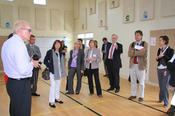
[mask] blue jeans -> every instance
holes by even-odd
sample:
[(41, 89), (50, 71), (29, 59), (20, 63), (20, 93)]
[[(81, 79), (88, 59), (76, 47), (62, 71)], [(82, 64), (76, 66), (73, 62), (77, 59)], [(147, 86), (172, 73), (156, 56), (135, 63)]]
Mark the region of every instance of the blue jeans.
[(164, 104), (166, 107), (169, 103), (169, 86), (170, 74), (168, 70), (166, 69), (158, 69), (158, 77), (160, 90), (159, 93), (159, 101), (164, 101)]

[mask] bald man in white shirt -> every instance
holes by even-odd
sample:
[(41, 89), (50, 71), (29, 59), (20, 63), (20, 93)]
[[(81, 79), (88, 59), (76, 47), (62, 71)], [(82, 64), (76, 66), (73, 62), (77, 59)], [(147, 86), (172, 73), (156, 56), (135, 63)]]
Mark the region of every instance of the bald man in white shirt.
[(2, 47), (1, 55), (5, 74), (8, 76), (8, 80), (6, 86), (8, 94), (10, 98), (10, 116), (30, 116), (31, 114), (31, 99), (30, 80), (32, 73), (33, 67), (39, 67), (39, 61), (35, 61), (31, 58), (29, 56), (24, 42), (30, 39), (31, 34), (32, 34), (30, 25), (25, 21), (17, 21), (14, 26), (13, 31), (13, 36), (6, 41), (4, 43)]

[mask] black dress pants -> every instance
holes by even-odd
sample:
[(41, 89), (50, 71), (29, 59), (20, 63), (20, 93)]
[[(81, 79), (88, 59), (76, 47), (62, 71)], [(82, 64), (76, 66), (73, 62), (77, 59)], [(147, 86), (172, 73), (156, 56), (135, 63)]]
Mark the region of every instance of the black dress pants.
[(81, 83), (82, 77), (82, 75), (80, 69), (74, 68), (71, 67), (69, 70), (68, 75), (68, 76), (67, 80), (68, 78), (67, 82), (67, 86), (68, 92), (73, 93), (74, 93), (74, 87), (73, 89), (74, 82), (73, 84), (74, 81), (74, 77), (76, 73), (77, 75), (77, 81), (76, 92), (79, 93), (81, 89), (81, 85), (82, 81)]
[(6, 86), (8, 94), (10, 98), (10, 106), (9, 113), (10, 111), (10, 116), (30, 116), (31, 114), (31, 94), (30, 83), (30, 79), (17, 80), (8, 78), (7, 84)]
[(31, 78), (31, 91), (32, 93), (36, 93), (37, 89), (38, 76), (39, 72), (39, 68), (34, 68), (33, 70), (33, 74)]
[(120, 67), (116, 66), (114, 62), (112, 61), (114, 60), (108, 60), (107, 63), (108, 72), (110, 84), (110, 88), (112, 89), (117, 88), (115, 89), (120, 90), (120, 77), (119, 73), (120, 71)]
[(88, 69), (87, 72), (88, 70), (87, 74), (88, 72), (88, 81), (90, 94), (94, 94), (93, 80), (93, 76), (94, 76), (95, 82), (96, 87), (97, 95), (102, 95), (101, 84), (100, 85), (99, 74), (99, 69)]

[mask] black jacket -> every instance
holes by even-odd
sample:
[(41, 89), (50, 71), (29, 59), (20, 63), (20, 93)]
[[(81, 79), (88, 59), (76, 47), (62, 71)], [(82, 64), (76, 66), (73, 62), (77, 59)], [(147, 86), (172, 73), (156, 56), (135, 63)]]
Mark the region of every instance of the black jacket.
[(169, 84), (174, 87), (175, 87), (175, 59), (172, 63), (170, 62), (167, 63), (167, 67), (170, 72), (171, 77), (169, 81)]
[[(105, 43), (104, 45), (103, 43), (102, 48), (101, 50), (104, 51), (105, 49)], [(107, 49), (108, 47), (109, 46), (112, 44), (110, 42), (107, 42)], [(103, 53), (103, 60), (105, 58), (105, 54), (107, 53)]]
[[(161, 58), (157, 59), (158, 63), (158, 66), (161, 64), (165, 66), (167, 66), (168, 61), (171, 59), (174, 54), (174, 50), (172, 48), (168, 47), (164, 54), (165, 55)], [(157, 54), (157, 56), (159, 56), (161, 51), (161, 50), (159, 47)]]
[[(78, 53), (77, 56), (78, 54), (77, 61), (77, 69), (80, 70), (84, 70), (84, 50), (80, 49), (79, 49)], [(73, 51), (72, 49), (70, 52), (70, 57), (68, 63), (68, 68), (70, 69), (71, 68), (71, 64), (73, 59), (72, 57)]]
[[(44, 59), (44, 64), (48, 67), (50, 72), (54, 74), (54, 65), (53, 60), (52, 49), (48, 50)], [(62, 55), (62, 54), (63, 53), (59, 52), (60, 56), (60, 60)]]
[[(122, 67), (121, 57), (120, 57), (123, 52), (123, 48), (122, 44), (121, 44), (117, 42), (118, 47), (117, 51), (115, 48), (114, 50), (113, 57), (113, 61), (114, 65), (120, 68)], [(111, 59), (108, 59), (110, 48), (112, 44), (111, 42), (107, 48), (107, 61)]]

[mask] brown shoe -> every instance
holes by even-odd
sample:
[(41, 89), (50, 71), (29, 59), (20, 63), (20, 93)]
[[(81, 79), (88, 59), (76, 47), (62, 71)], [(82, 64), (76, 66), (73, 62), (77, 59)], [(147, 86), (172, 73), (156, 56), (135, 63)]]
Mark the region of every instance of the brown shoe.
[(139, 100), (139, 102), (143, 102), (143, 98), (139, 98), (138, 102)]
[(136, 96), (131, 96), (127, 99), (131, 100), (136, 99)]

